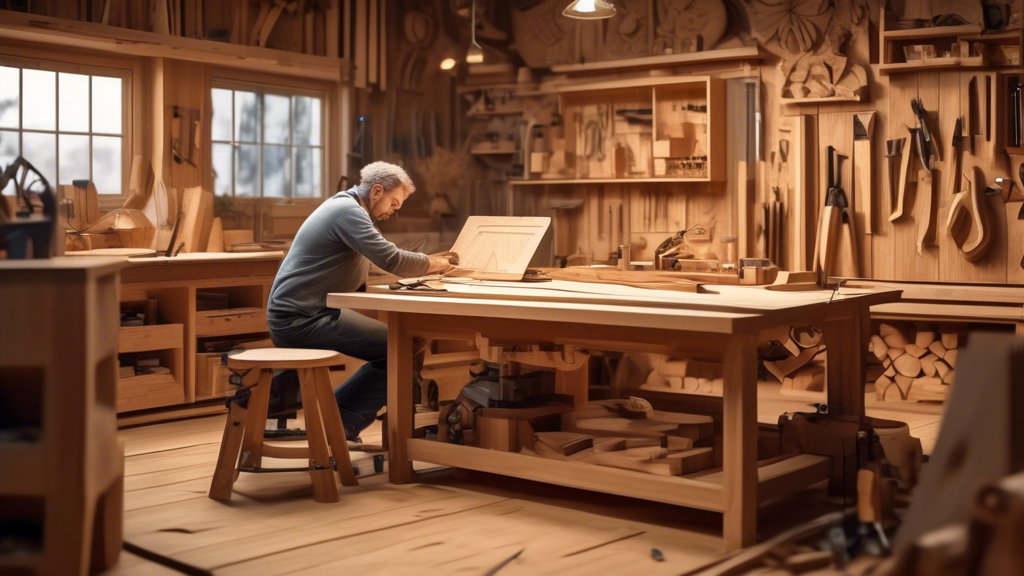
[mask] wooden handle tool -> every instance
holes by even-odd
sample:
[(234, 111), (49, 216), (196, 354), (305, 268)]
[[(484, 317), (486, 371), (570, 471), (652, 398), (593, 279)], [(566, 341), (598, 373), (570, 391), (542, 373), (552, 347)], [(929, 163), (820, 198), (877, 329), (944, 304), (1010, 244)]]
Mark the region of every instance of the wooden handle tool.
[[(889, 217), (889, 222), (894, 222), (904, 216), (906, 205), (906, 186), (909, 181), (910, 167), (912, 152), (904, 146), (900, 160), (900, 169), (898, 179), (898, 188), (896, 201), (892, 212)], [(908, 128), (909, 135), (908, 139), (904, 139), (905, 143), (911, 140), (916, 136), (912, 133), (915, 129)]]
[(918, 216), (917, 221), (917, 251), (919, 255), (923, 254), (923, 246), (934, 244), (934, 222), (933, 218), (934, 206), (932, 173), (925, 169), (921, 169), (918, 174), (917, 201)]
[[(853, 114), (854, 140), (853, 169), (853, 178), (852, 195), (856, 196), (857, 201), (862, 202), (865, 224), (865, 234), (873, 234), (874, 230), (873, 221), (874, 217), (872, 183), (872, 144), (871, 140), (874, 126), (874, 112)], [(850, 203), (855, 207), (855, 203)]]
[(838, 235), (841, 224), (841, 209), (834, 206), (824, 206), (819, 219), (815, 251), (815, 271), (827, 277), (834, 273), (834, 266)]
[(989, 216), (981, 202), (979, 191), (965, 171), (962, 177), (963, 189), (955, 195), (949, 210), (946, 226), (946, 230), (952, 238), (966, 260), (972, 262), (982, 258), (990, 245), (992, 237), (990, 229)]

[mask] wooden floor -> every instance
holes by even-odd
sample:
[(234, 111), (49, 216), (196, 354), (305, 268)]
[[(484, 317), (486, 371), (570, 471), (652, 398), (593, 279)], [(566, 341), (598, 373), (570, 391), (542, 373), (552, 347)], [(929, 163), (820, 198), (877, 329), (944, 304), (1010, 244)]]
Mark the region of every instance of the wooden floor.
[[(222, 431), (223, 415), (122, 430), (121, 437), (126, 443), (125, 540), (130, 549), (179, 563), (176, 570), (126, 551), (110, 574), (337, 574), (351, 569), (364, 574), (482, 574), (521, 549), (524, 553), (501, 570), (501, 574), (681, 574), (722, 558), (719, 515), (485, 474), (439, 469), (420, 476), (418, 484), (389, 485), (384, 474), (374, 474), (370, 454), (353, 453), (361, 475), (359, 488), (343, 488), (339, 504), (314, 504), (306, 473), (242, 474), (230, 504), (206, 498)], [(759, 538), (763, 538), (838, 508), (824, 497), (822, 489), (798, 493), (799, 505), (781, 501), (761, 510)], [(762, 392), (761, 411), (792, 410), (807, 401), (773, 397)], [(937, 426), (938, 415), (903, 412), (876, 415), (896, 419), (902, 414), (922, 431)], [(362, 436), (367, 443), (379, 443), (380, 431), (377, 425)], [(650, 557), (652, 547), (660, 550), (666, 559), (660, 563)]]

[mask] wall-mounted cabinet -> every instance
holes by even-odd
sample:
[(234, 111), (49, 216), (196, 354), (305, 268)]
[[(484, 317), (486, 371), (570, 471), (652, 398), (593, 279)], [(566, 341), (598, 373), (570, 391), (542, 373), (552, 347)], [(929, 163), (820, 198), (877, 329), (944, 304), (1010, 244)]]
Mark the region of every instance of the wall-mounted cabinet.
[(885, 14), (884, 9), (881, 16), (880, 43), (881, 63), (879, 69), (882, 74), (887, 74), (945, 69), (1019, 67), (1021, 63), (1022, 30), (992, 33), (982, 33), (982, 26), (975, 24), (952, 26), (939, 26), (905, 29), (893, 29), (885, 25)]
[(705, 76), (674, 76), (670, 77), (653, 77), (564, 86), (557, 89), (561, 122), (531, 135), (528, 177), (523, 183), (550, 180), (585, 183), (617, 181), (676, 182), (704, 182), (725, 180), (725, 83), (721, 79)]

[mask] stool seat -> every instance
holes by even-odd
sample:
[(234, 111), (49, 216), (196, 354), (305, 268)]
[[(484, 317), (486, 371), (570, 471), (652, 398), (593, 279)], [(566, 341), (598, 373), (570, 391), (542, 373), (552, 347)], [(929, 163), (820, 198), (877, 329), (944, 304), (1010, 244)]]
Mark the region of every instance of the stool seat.
[[(271, 348), (247, 350), (228, 358), (228, 367), (234, 369), (259, 369), (259, 381), (244, 394), (238, 393), (230, 399), (224, 434), (209, 494), (210, 498), (229, 501), (237, 472), (266, 472), (271, 470), (262, 467), (262, 458), (300, 459), (308, 464), (314, 499), (319, 502), (338, 502), (339, 494), (334, 474), (347, 486), (358, 485), (349, 454), (343, 425), (332, 386), (328, 367), (344, 363), (345, 356), (331, 350)], [(268, 412), (273, 373), (274, 369), (297, 369), (308, 444), (304, 447), (284, 447), (264, 444), (264, 433)]]
[(291, 369), (311, 368), (335, 366), (344, 363), (345, 356), (335, 351), (328, 350), (287, 348), (263, 348), (246, 350), (228, 357), (228, 368), (250, 368)]

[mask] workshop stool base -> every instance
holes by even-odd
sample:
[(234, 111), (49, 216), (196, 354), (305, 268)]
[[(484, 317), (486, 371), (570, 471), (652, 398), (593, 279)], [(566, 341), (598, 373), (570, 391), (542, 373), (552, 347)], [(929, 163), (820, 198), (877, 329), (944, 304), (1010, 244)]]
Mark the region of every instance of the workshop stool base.
[[(217, 463), (209, 493), (210, 499), (229, 500), (234, 482), (239, 472), (268, 472), (274, 470), (261, 468), (262, 457), (307, 460), (315, 502), (338, 502), (339, 494), (334, 475), (335, 469), (343, 485), (350, 486), (358, 485), (352, 465), (342, 422), (330, 381), (329, 366), (342, 364), (344, 357), (336, 351), (273, 348), (248, 350), (228, 357), (228, 368), (261, 370), (258, 382), (251, 390), (246, 407), (237, 401), (231, 401)], [(294, 369), (298, 371), (307, 440), (307, 446), (289, 447), (264, 444), (264, 434), (268, 413), (271, 383), (274, 369)]]

